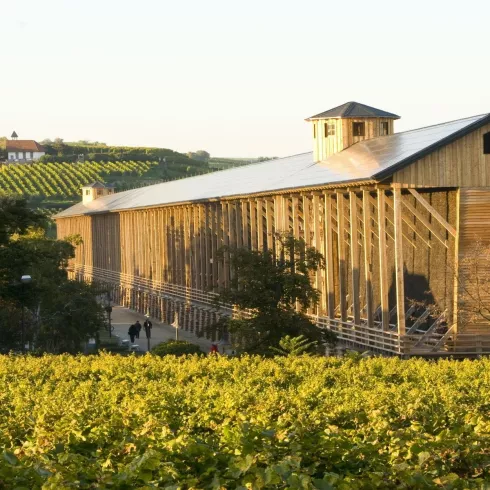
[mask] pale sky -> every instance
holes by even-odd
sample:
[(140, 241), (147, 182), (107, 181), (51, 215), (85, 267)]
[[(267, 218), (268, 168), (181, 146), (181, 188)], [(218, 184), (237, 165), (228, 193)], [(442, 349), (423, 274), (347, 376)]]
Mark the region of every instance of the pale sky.
[(352, 100), (395, 113), (403, 118), (395, 123), (396, 132), (478, 114), (490, 112), (490, 0), (342, 0), (249, 0), (245, 2), (226, 0), (0, 0), (2, 61), (0, 81), (0, 136), (9, 136), (14, 129), (21, 139), (63, 138), (68, 141), (84, 139), (97, 140), (115, 145), (167, 147), (182, 152), (205, 149), (215, 156), (284, 156), (312, 150), (311, 131), (304, 118)]

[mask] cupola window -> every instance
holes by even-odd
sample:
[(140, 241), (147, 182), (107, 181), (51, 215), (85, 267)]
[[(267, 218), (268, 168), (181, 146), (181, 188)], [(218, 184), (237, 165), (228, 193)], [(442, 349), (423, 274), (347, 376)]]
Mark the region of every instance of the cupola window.
[(389, 123), (387, 122), (381, 122), (381, 135), (388, 135), (389, 133)]
[(366, 136), (365, 135), (365, 123), (363, 122), (354, 122), (353, 125), (353, 136), (360, 137)]
[(335, 130), (336, 128), (335, 123), (331, 122), (332, 123), (328, 123), (327, 132), (328, 136), (334, 136), (335, 134)]
[(313, 138), (316, 138), (316, 126), (314, 122), (313, 125)]
[(485, 134), (484, 133), (483, 138), (484, 154), (490, 154), (490, 132), (489, 132)]

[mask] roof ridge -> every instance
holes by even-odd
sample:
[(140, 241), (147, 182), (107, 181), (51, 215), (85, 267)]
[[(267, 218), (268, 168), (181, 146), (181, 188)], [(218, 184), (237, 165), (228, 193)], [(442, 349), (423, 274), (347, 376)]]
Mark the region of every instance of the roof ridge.
[(427, 129), (433, 127), (442, 126), (448, 124), (454, 123), (459, 121), (463, 121), (467, 119), (483, 118), (486, 117), (490, 116), (490, 113), (483, 113), (483, 114), (456, 119), (450, 121), (442, 122), (444, 123), (433, 124), (421, 127), (403, 131), (397, 132), (390, 135), (384, 135), (379, 137), (388, 137), (392, 136), (406, 133), (419, 131)]

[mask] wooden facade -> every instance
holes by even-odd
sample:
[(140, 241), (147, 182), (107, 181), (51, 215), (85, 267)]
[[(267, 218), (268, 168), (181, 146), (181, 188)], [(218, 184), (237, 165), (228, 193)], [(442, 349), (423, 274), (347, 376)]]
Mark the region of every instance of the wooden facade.
[[(470, 252), (476, 239), (490, 243), (490, 157), (482, 150), (482, 138), (490, 129), (488, 124), (447, 143), (378, 182), (367, 180), (336, 185), (331, 184), (189, 202), (174, 203), (57, 218), (58, 238), (80, 233), (84, 242), (77, 247), (72, 267), (72, 276), (85, 280), (97, 280), (111, 288), (116, 302), (170, 323), (178, 313), (180, 326), (205, 335), (220, 315), (233, 314), (231, 305), (215, 309), (215, 295), (218, 288), (227, 286), (234, 274), (227, 256), (219, 258), (217, 252), (224, 245), (261, 250), (275, 250), (277, 233), (290, 233), (318, 249), (325, 256), (326, 268), (313, 274), (312, 281), (322, 294), (317, 309), (308, 312), (320, 327), (334, 330), (345, 345), (391, 355), (477, 355), (490, 352), (490, 327), (486, 323), (466, 325), (458, 317), (458, 299), (462, 285), (458, 280), (458, 268)], [(436, 318), (425, 304), (435, 306), (440, 313)]]
[[(394, 133), (394, 123), (393, 119), (383, 118), (329, 118), (327, 119), (317, 119), (312, 121), (312, 134), (314, 142), (314, 161), (320, 161), (325, 160), (330, 156), (343, 150), (358, 142), (380, 136), (389, 135)], [(354, 123), (364, 124), (363, 135), (356, 135), (354, 131)]]

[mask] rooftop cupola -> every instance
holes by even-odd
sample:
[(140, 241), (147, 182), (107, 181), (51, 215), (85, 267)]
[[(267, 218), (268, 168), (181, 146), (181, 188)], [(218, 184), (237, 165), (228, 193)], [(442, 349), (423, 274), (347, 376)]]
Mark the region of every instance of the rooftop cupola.
[(97, 181), (90, 184), (88, 184), (82, 187), (83, 204), (86, 204), (100, 197), (106, 196), (114, 193), (114, 187), (111, 185), (107, 185)]
[(401, 118), (398, 115), (355, 102), (349, 102), (342, 105), (315, 115), (305, 120), (312, 123), (312, 128), (314, 155), (314, 161), (322, 161), (334, 154), (339, 152), (360, 141), (394, 133), (394, 120)]

